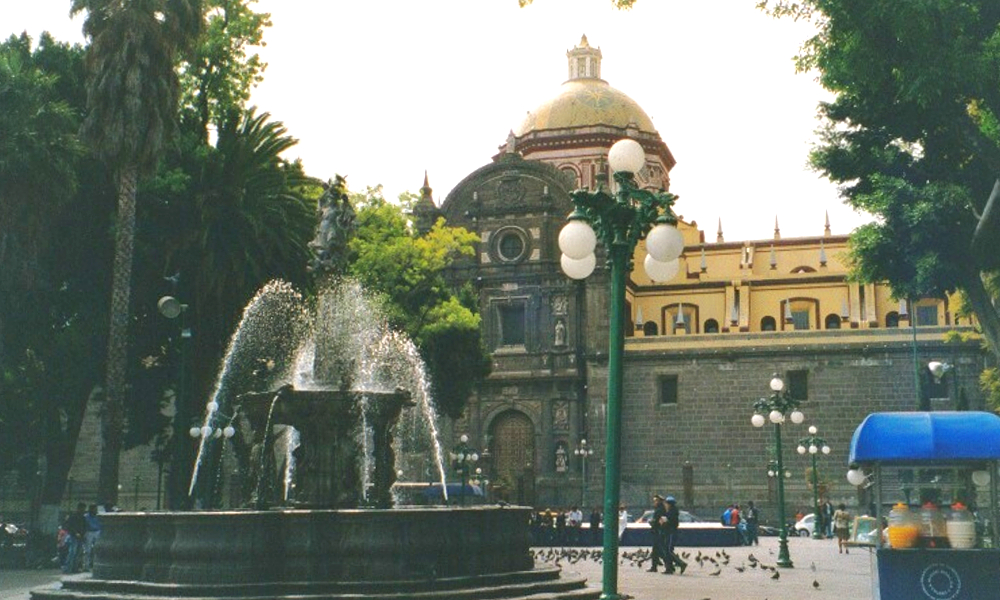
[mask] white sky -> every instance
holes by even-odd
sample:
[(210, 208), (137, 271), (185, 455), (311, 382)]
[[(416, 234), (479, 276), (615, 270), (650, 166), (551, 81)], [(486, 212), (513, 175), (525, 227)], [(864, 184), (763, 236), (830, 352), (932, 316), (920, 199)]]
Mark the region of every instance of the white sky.
[[(256, 10), (271, 12), (273, 25), (264, 35), (268, 45), (261, 52), (269, 66), (252, 102), (282, 121), (301, 142), (289, 154), (303, 158), (308, 174), (326, 179), (340, 172), (355, 191), (382, 182), (389, 198), (420, 188), (425, 168), (439, 203), (462, 178), (486, 163), (527, 112), (557, 91), (567, 74), (565, 52), (579, 42), (582, 33), (603, 52), (602, 77), (642, 105), (678, 161), (671, 174), (671, 190), (681, 198), (676, 207), (685, 218), (696, 220), (712, 242), (720, 216), (727, 241), (770, 238), (778, 214), (783, 237), (822, 234), (824, 211), (829, 211), (834, 233), (846, 233), (865, 220), (840, 202), (835, 186), (808, 169), (805, 161), (817, 127), (816, 104), (828, 96), (810, 75), (795, 74), (792, 57), (811, 31), (808, 24), (774, 20), (755, 9), (756, 0), (720, 0), (713, 2), (639, 0), (632, 11), (614, 11), (609, 0), (539, 0), (522, 10), (511, 0), (260, 0)], [(50, 31), (60, 40), (81, 41), (80, 22), (68, 20), (70, 0), (0, 0), (0, 34)]]

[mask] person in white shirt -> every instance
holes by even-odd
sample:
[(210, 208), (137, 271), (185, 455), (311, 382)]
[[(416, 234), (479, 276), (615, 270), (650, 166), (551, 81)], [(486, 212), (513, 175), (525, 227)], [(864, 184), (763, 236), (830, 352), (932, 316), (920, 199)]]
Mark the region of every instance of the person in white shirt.
[(625, 505), (619, 505), (618, 530), (619, 540), (621, 540), (626, 529), (629, 519), (629, 515)]
[(569, 541), (573, 544), (578, 544), (580, 540), (581, 525), (583, 521), (583, 514), (578, 507), (573, 506), (567, 516), (567, 524), (569, 531)]

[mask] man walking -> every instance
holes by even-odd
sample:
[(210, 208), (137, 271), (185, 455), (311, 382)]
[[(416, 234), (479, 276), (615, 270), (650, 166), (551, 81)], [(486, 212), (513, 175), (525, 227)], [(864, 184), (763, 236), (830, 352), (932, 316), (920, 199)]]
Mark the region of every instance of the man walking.
[(746, 537), (745, 541), (746, 545), (759, 545), (758, 533), (759, 523), (759, 509), (756, 508), (753, 501), (748, 501), (748, 507), (744, 514), (744, 521), (746, 528)]
[(667, 574), (671, 574), (675, 572), (675, 565), (679, 570), (681, 575), (684, 573), (688, 564), (675, 554), (675, 547), (678, 540), (679, 526), (679, 510), (676, 505), (676, 501), (673, 496), (669, 496), (665, 499), (666, 507), (666, 519), (664, 528), (665, 544), (665, 558), (664, 560)]
[(665, 568), (665, 572), (669, 573), (671, 569), (666, 552), (666, 544), (665, 529), (667, 521), (667, 510), (662, 496), (656, 493), (653, 497), (654, 507), (654, 511), (651, 520), (649, 522), (652, 534), (652, 542), (651, 555), (652, 563), (648, 571), (655, 572), (658, 570), (658, 566), (662, 563)]

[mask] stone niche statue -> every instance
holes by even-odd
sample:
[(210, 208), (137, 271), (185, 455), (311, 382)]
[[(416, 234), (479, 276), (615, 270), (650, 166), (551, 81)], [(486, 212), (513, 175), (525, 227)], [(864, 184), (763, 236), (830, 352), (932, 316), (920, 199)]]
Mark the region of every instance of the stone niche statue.
[(554, 347), (561, 347), (566, 345), (566, 327), (564, 321), (561, 319), (557, 319), (554, 328)]
[(564, 442), (558, 442), (555, 451), (555, 471), (558, 473), (565, 473), (568, 469), (568, 452)]

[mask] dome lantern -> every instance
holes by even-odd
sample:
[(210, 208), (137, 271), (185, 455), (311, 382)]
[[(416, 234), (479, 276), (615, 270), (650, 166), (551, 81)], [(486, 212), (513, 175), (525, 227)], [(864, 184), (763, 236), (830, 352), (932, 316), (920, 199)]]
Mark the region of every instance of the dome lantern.
[(580, 44), (571, 50), (567, 51), (568, 63), (568, 80), (583, 79), (601, 79), (600, 66), (602, 56), (600, 48), (594, 48), (589, 45), (586, 35), (583, 35), (581, 39)]

